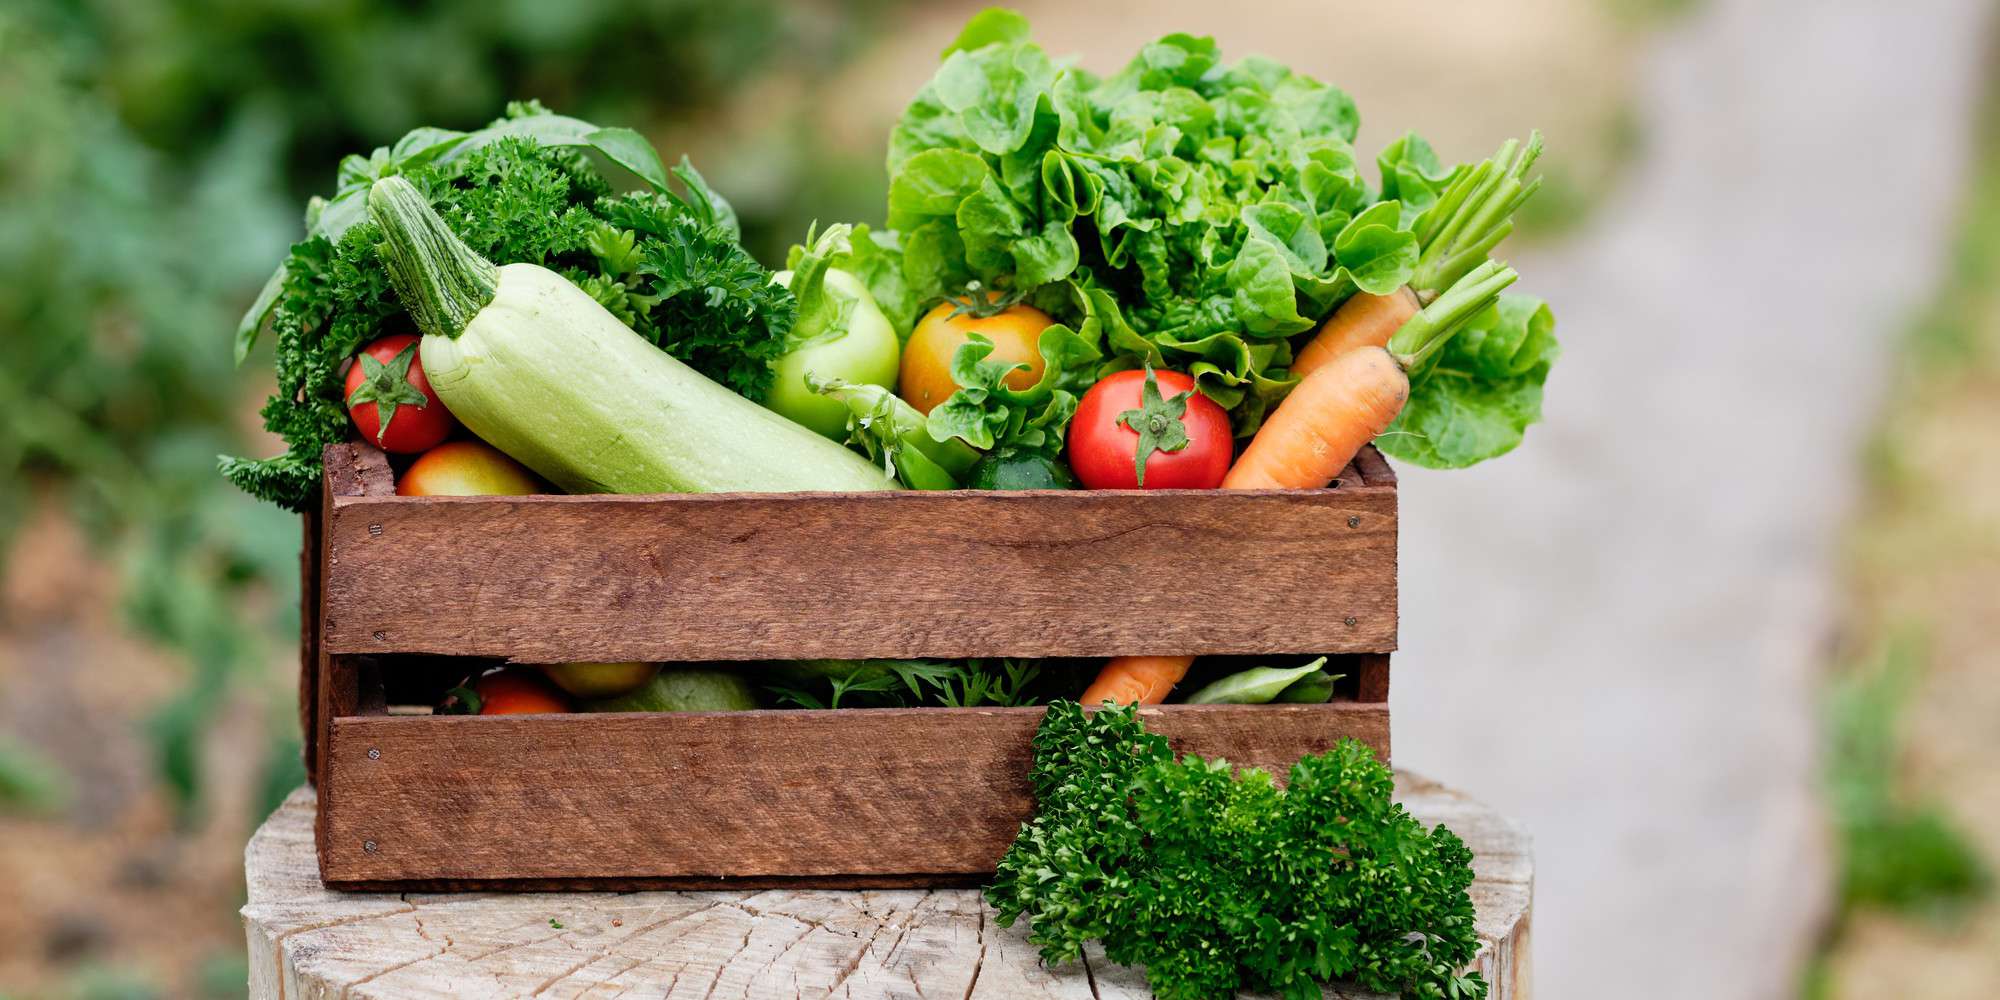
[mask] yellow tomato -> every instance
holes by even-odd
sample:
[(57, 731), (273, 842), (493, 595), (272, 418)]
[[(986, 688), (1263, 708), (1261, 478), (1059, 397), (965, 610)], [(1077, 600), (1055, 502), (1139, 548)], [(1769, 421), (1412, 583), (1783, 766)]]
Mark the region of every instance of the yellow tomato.
[(525, 495), (548, 492), (528, 470), (498, 450), (479, 441), (459, 440), (439, 445), (423, 453), (404, 473), (397, 483), (397, 494), (404, 496), (446, 496)]
[(959, 305), (945, 301), (920, 319), (903, 349), (898, 384), (899, 395), (925, 415), (960, 388), (950, 373), (953, 358), (971, 333), (978, 333), (995, 343), (988, 360), (1024, 364), (1028, 368), (1009, 373), (1004, 382), (1013, 389), (1028, 389), (1040, 379), (1045, 365), (1036, 345), (1040, 333), (1054, 322), (1049, 315), (1031, 306), (1015, 304), (984, 318), (965, 311), (952, 316)]

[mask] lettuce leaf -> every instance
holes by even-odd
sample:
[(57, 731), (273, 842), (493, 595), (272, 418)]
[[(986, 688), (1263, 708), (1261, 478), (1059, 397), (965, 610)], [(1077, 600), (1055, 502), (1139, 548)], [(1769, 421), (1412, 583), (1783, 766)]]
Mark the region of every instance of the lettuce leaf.
[(1052, 455), (1062, 447), (1063, 432), (1076, 409), (1078, 397), (1091, 382), (1102, 354), (1092, 338), (1059, 323), (1041, 331), (1037, 345), (1045, 367), (1039, 381), (1025, 390), (1012, 389), (1003, 381), (1010, 373), (1028, 366), (988, 360), (995, 346), (990, 339), (975, 333), (955, 353), (951, 376), (962, 388), (928, 413), (929, 435), (940, 443), (956, 439), (983, 451), (1003, 446)]
[[(1348, 95), (1270, 60), (1253, 58), (1225, 66), (1214, 40), (1175, 33), (1148, 44), (1120, 71), (1103, 79), (1056, 62), (1028, 40), (1026, 22), (1013, 13), (991, 11), (976, 16), (947, 51), (937, 72), (905, 110), (890, 137), (888, 224), (903, 233), (903, 278), (919, 304), (961, 292), (967, 282), (1022, 292), (1062, 285), (1056, 317), (1074, 331), (1093, 324), (1104, 340), (1100, 372), (1149, 363), (1191, 372), (1204, 393), (1232, 411), (1238, 434), (1249, 434), (1290, 386), (1290, 343), (1357, 290), (1386, 292), (1408, 281), (1419, 253), (1399, 204), (1376, 202), (1362, 179), (1351, 143), (1359, 117)], [(998, 398), (984, 385), (967, 384), (969, 394), (932, 425), (976, 444), (987, 436), (974, 428), (1007, 424), (986, 411)], [(1412, 169), (1416, 177), (1430, 179), (1435, 163), (1421, 160)]]
[(1520, 444), (1527, 426), (1540, 420), (1544, 380), (1559, 353), (1553, 314), (1543, 300), (1526, 294), (1503, 293), (1493, 307), (1470, 321), (1441, 351), (1434, 365), (1423, 372), (1400, 416), (1376, 442), (1380, 450), (1391, 457), (1429, 468), (1462, 468), (1509, 452)]

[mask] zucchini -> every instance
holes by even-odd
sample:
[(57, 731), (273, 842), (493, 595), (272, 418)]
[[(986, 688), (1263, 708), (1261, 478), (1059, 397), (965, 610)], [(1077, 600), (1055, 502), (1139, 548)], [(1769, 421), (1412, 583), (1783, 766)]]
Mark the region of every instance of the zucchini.
[(375, 182), (367, 199), (371, 216), (385, 236), (378, 249), (397, 293), (423, 335), (420, 351), (425, 373), (441, 401), (468, 429), (569, 493), (857, 491), (894, 489), (896, 484), (865, 458), (728, 390), (650, 344), (564, 277), (531, 262), (494, 266), (453, 235), (415, 186), (394, 175)]

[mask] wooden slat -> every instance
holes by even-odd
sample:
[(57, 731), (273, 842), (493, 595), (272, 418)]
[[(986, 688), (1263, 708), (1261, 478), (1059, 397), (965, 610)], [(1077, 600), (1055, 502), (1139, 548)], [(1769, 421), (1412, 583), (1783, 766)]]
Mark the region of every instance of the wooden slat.
[(1386, 654), (1364, 654), (1353, 658), (1353, 670), (1356, 681), (1356, 700), (1366, 703), (1386, 703), (1389, 699), (1390, 671), (1390, 656)]
[[(1031, 737), (1043, 714), (1040, 709), (893, 709), (515, 717), (335, 718), (329, 733), (319, 848), (328, 883), (357, 885), (411, 879), (506, 883), (512, 880), (589, 880), (596, 887), (730, 876), (837, 876), (842, 885), (927, 883), (989, 872), (1033, 809), (1027, 782)], [(1146, 711), (1148, 727), (1169, 737), (1176, 749), (1283, 771), (1300, 756), (1329, 748), (1342, 737), (1360, 738), (1386, 759), (1389, 749), (1387, 706), (1339, 703), (1315, 706), (1174, 706)]]
[(334, 653), (412, 652), (503, 657), (526, 661), (1378, 652), (1394, 649), (1396, 633), (1396, 516), (1393, 490), (1365, 488), (1339, 490), (699, 495), (594, 497), (334, 498), (329, 524), (328, 587), (323, 640)]
[(323, 453), (323, 464), (328, 490), (333, 497), (383, 497), (395, 495), (394, 476), (385, 453), (368, 443), (349, 441), (328, 446)]
[(300, 657), (298, 691), (298, 706), (303, 762), (309, 784), (317, 784), (317, 750), (319, 731), (317, 710), (320, 624), (321, 539), (319, 510), (310, 510), (302, 515), (303, 539), (301, 556), (300, 609)]
[(1363, 448), (1356, 456), (1353, 465), (1359, 472), (1365, 485), (1372, 486), (1393, 487), (1397, 486), (1397, 479), (1393, 469), (1377, 449), (1371, 444)]

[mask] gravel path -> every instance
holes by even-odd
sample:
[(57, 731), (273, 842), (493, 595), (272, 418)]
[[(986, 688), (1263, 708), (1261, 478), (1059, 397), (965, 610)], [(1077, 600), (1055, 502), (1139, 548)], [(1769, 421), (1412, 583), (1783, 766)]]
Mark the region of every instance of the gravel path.
[(1552, 385), (1548, 421), (1515, 456), (1473, 472), (1405, 475), (1404, 652), (1398, 657), (1394, 693), (1397, 763), (1463, 784), (1525, 822), (1538, 836), (1537, 965), (1544, 1000), (1788, 997), (1826, 898), (1827, 851), (1813, 794), (1813, 695), (1830, 616), (1837, 534), (1855, 493), (1861, 440), (1884, 385), (1883, 360), (1942, 259), (1963, 168), (1990, 12), (1975, 0), (1882, 4), (1713, 0), (1648, 53), (1638, 105), (1649, 148), (1622, 194), (1578, 240), (1517, 261), (1533, 289), (1556, 302), (1567, 353)]

